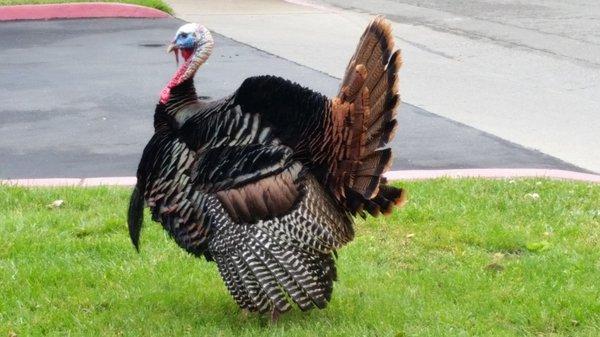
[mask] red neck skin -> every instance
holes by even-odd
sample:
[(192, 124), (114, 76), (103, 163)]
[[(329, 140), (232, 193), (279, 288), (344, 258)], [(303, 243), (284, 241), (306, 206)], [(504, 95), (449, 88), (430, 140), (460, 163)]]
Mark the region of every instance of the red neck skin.
[[(161, 92), (159, 102), (162, 104), (166, 104), (170, 97), (171, 89), (177, 86), (187, 79), (184, 75), (185, 75), (191, 63), (192, 57), (190, 57), (194, 54), (194, 50), (188, 50), (182, 49), (181, 53), (185, 61), (177, 70), (171, 79)], [(175, 53), (179, 52), (177, 49)]]

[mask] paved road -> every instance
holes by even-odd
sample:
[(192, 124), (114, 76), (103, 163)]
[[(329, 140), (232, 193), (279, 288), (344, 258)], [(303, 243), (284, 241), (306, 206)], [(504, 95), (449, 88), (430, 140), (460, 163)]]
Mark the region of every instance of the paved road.
[(373, 14), (382, 13), (391, 19), (397, 44), (403, 51), (405, 65), (402, 75), (402, 90), (404, 99), (411, 104), (530, 148), (535, 149), (588, 169), (600, 172), (599, 138), (600, 118), (597, 111), (600, 106), (600, 45), (598, 41), (600, 1), (518, 0), (328, 0), (324, 1), (310, 0), (167, 0), (179, 16), (185, 20), (205, 23), (212, 30), (239, 41), (336, 77), (342, 76), (343, 69), (337, 64), (354, 50), (356, 41)]
[[(450, 90), (450, 97), (440, 99), (442, 106), (429, 105), (435, 112), (524, 145), (536, 148), (592, 170), (600, 171), (600, 1), (592, 0), (503, 0), (499, 1), (477, 0), (324, 0), (324, 2), (353, 11), (382, 14), (407, 28), (394, 33), (404, 42), (446, 61), (443, 71), (427, 63), (428, 68), (455, 82), (453, 86), (441, 85)], [(455, 103), (465, 96), (469, 97), (470, 103)], [(427, 83), (431, 89), (438, 87), (435, 83)], [(484, 114), (473, 114), (478, 110), (484, 110)], [(456, 82), (458, 76), (463, 77), (464, 81)], [(426, 99), (420, 98), (419, 102), (428, 103)], [(462, 68), (458, 73), (451, 68)]]
[[(159, 91), (175, 69), (173, 57), (164, 53), (164, 47), (182, 21), (174, 19), (147, 20), (97, 19), (0, 23), (0, 61), (0, 174), (0, 178), (124, 176), (135, 176), (135, 169), (145, 143), (152, 134), (152, 115)], [(404, 103), (399, 114), (400, 130), (393, 144), (396, 160), (393, 169), (481, 168), (490, 167), (515, 168), (525, 167), (582, 170), (552, 157), (519, 146)], [(330, 95), (336, 92), (339, 79), (272, 55), (216, 34), (216, 48), (207, 65), (199, 71), (196, 83), (200, 94), (216, 98), (229, 94), (248, 76), (268, 73), (283, 76)], [(340, 68), (345, 67), (346, 60), (340, 60)]]
[(321, 0), (339, 7), (367, 12), (384, 14), (394, 21), (429, 27), (438, 31), (443, 31), (473, 39), (484, 39), (494, 44), (527, 50), (559, 59), (563, 59), (592, 68), (600, 67), (600, 2), (593, 0), (573, 0), (567, 1), (545, 0), (504, 0), (500, 1), (478, 0), (372, 0), (368, 1), (354, 0)]

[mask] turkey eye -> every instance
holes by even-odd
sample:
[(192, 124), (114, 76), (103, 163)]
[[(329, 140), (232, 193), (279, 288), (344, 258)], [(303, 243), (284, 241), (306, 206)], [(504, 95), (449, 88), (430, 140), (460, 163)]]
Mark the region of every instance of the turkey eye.
[(186, 33), (182, 33), (179, 35), (183, 38), (186, 38), (188, 34)]

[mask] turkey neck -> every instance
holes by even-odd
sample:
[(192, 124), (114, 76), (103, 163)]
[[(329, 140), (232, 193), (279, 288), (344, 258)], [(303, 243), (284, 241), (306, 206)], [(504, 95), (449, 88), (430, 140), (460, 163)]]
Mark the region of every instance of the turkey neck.
[[(196, 32), (199, 41), (191, 56), (179, 67), (169, 82), (161, 92), (160, 101), (161, 104), (169, 105), (177, 103), (179, 105), (181, 101), (190, 99), (197, 100), (197, 96), (193, 84), (193, 79), (196, 72), (200, 67), (210, 56), (214, 45), (214, 41), (209, 30), (202, 26), (200, 26)], [(183, 93), (176, 90), (180, 85), (187, 81), (191, 82), (191, 90), (185, 90)]]

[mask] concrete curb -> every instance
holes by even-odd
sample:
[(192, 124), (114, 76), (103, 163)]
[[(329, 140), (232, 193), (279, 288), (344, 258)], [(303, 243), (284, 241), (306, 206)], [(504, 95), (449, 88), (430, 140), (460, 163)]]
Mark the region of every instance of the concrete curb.
[(33, 20), (68, 19), (121, 17), (124, 18), (163, 18), (170, 17), (170, 15), (157, 9), (130, 4), (114, 3), (67, 3), (65, 4), (16, 5), (12, 6), (0, 6), (0, 21)]
[[(454, 179), (465, 178), (490, 178), (495, 179), (528, 178), (535, 177), (562, 180), (567, 180), (587, 182), (600, 183), (600, 175), (561, 170), (551, 169), (454, 169), (450, 170), (414, 170), (392, 171), (386, 173), (386, 177), (391, 180), (423, 180), (439, 178), (450, 178)], [(136, 177), (99, 177), (97, 178), (56, 178), (34, 179), (18, 179), (0, 180), (0, 185), (18, 186), (25, 187), (51, 187), (70, 186), (81, 187), (104, 186), (134, 186), (136, 182)]]
[(136, 182), (136, 177), (98, 177), (96, 178), (52, 178), (30, 179), (16, 179), (0, 180), (0, 185), (18, 186), (27, 187), (60, 187), (64, 186), (81, 187), (104, 186), (133, 186)]
[(486, 178), (499, 179), (522, 178), (544, 178), (560, 180), (567, 180), (600, 183), (600, 175), (570, 171), (554, 169), (502, 169), (493, 168), (489, 169), (458, 169), (436, 170), (412, 170), (390, 171), (385, 174), (388, 179), (393, 180), (422, 180), (440, 178), (451, 178), (455, 179), (464, 178)]

